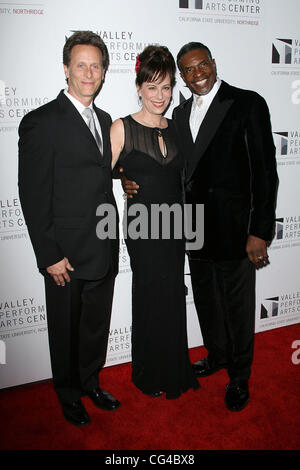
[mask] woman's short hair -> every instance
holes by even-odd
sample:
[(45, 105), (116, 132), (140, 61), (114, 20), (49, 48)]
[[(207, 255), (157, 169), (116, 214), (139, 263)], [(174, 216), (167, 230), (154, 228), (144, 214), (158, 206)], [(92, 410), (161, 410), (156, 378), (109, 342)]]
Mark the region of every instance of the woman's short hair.
[(171, 87), (173, 88), (176, 82), (176, 65), (173, 56), (167, 47), (158, 45), (149, 45), (137, 56), (136, 75), (136, 85), (141, 86), (145, 82), (152, 82), (159, 78), (164, 79), (168, 73), (169, 74)]

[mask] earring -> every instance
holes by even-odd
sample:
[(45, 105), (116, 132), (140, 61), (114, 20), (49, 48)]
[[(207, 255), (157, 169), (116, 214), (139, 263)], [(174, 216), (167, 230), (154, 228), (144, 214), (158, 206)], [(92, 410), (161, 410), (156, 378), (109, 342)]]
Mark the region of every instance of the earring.
[(139, 107), (140, 106), (142, 106), (142, 96), (139, 95), (138, 100)]

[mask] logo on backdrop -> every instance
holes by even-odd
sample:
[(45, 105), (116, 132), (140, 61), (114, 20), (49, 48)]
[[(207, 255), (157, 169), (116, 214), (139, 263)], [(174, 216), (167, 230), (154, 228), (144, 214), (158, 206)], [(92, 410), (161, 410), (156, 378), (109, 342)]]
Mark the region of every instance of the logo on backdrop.
[(43, 97), (31, 95), (26, 96), (24, 92), (13, 85), (3, 82), (5, 81), (0, 80), (0, 132), (7, 132), (17, 130), (20, 120), (30, 111), (48, 102), (48, 97)]
[(291, 216), (280, 217), (276, 218), (275, 223), (275, 231), (274, 238), (270, 247), (270, 249), (292, 248), (300, 245), (300, 215), (289, 215)]
[(284, 218), (277, 218), (275, 224), (275, 239), (277, 240), (281, 240), (283, 239), (284, 229)]
[(284, 166), (287, 165), (293, 165), (300, 164), (300, 131), (296, 130), (291, 131), (273, 132), (276, 149), (276, 156), (278, 165)]
[(179, 91), (179, 104), (180, 104), (185, 101), (185, 100), (190, 98), (191, 94), (188, 90), (187, 92), (185, 88), (184, 91)]
[[(12, 4), (11, 7), (7, 8), (0, 8), (0, 15), (18, 15), (35, 16), (44, 15), (44, 9), (40, 8), (36, 9), (28, 8), (15, 8), (12, 6), (18, 6), (18, 4)], [(10, 5), (7, 3), (2, 3), (2, 5)], [(30, 6), (30, 4), (27, 5)], [(40, 5), (43, 6), (45, 5)]]
[(267, 318), (276, 317), (278, 316), (278, 311), (279, 297), (274, 297), (272, 298), (268, 298), (263, 301), (265, 302), (261, 304), (260, 318), (263, 319)]
[(121, 362), (126, 362), (131, 361), (131, 326), (127, 325), (122, 327), (115, 328), (110, 330), (109, 335), (108, 343), (107, 356), (106, 364)]
[(21, 208), (20, 202), (18, 197), (12, 197), (5, 199), (0, 199), (0, 240), (3, 241), (12, 240), (20, 238), (27, 238), (27, 228)]
[(131, 272), (130, 261), (130, 260), (126, 245), (124, 238), (122, 238), (121, 240), (120, 238), (119, 255), (119, 273), (122, 273)]
[(300, 291), (294, 291), (296, 292), (283, 293), (277, 296), (267, 298), (262, 301), (260, 311), (260, 320), (266, 328), (281, 326), (298, 322), (300, 317)]
[(293, 75), (297, 76), (300, 75), (300, 40), (292, 38), (275, 38), (272, 42), (271, 53), (272, 75)]
[[(143, 51), (143, 49), (151, 43), (137, 38), (134, 31), (118, 30), (95, 30), (94, 32), (100, 36), (106, 45), (108, 49), (110, 60), (110, 65), (107, 73), (131, 74), (135, 74), (135, 68), (136, 56)], [(76, 31), (71, 30), (69, 35)]]
[(210, 0), (178, 0), (179, 12), (180, 14), (178, 18), (180, 22), (200, 22), (205, 23), (243, 25), (258, 26), (262, 8), (261, 0), (254, 0), (245, 2), (245, 0), (224, 0), (221, 2), (217, 2)]
[(272, 63), (275, 64), (291, 64), (292, 62), (292, 53), (293, 49), (292, 48), (293, 40), (291, 39), (277, 39), (273, 42), (272, 47)]
[(276, 155), (279, 156), (287, 156), (288, 154), (288, 141), (289, 133), (287, 132), (274, 132), (275, 139), (277, 140), (276, 145)]
[(278, 39), (273, 40), (272, 47), (272, 64), (291, 65), (300, 65), (300, 50), (299, 48), (300, 44), (300, 40), (296, 39)]
[(203, 7), (203, 0), (179, 0), (179, 8), (185, 8), (202, 9)]
[(16, 337), (23, 336), (34, 333), (36, 334), (47, 330), (47, 326), (46, 309), (44, 304), (39, 303), (39, 301), (33, 297), (29, 297), (27, 298), (0, 299), (0, 339), (5, 340)]
[[(286, 76), (291, 78), (300, 76), (300, 40), (291, 38), (275, 38), (272, 43), (272, 49), (271, 58), (272, 66), (271, 75), (280, 76)], [(291, 103), (295, 105), (300, 105), (300, 80), (296, 79), (291, 84)]]
[(179, 85), (182, 86), (181, 90), (179, 90), (178, 97), (178, 102), (173, 104), (175, 105), (173, 106), (177, 106), (179, 103), (179, 105), (191, 97), (191, 93), (187, 87), (185, 86), (184, 85), (182, 81)]

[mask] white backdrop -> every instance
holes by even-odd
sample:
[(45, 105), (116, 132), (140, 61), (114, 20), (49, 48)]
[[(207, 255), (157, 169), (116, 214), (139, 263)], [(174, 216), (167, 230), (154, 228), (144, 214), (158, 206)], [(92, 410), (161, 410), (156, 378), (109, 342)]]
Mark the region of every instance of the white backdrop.
[[(257, 287), (256, 332), (300, 322), (300, 209), (299, 205), (300, 157), (300, 37), (299, 0), (226, 0), (127, 0), (43, 0), (40, 4), (0, 2), (0, 53), (1, 61), (0, 84), (0, 299), (0, 389), (51, 377), (47, 333), (47, 320), (42, 278), (39, 274), (19, 203), (17, 183), (17, 129), (23, 115), (54, 98), (65, 85), (62, 63), (62, 51), (65, 39), (74, 31), (89, 29), (101, 35), (109, 49), (111, 61), (105, 84), (96, 101), (97, 105), (110, 113), (113, 119), (135, 112), (138, 108), (134, 79), (135, 56), (149, 43), (167, 45), (175, 56), (184, 42), (201, 41), (209, 46), (216, 61), (219, 76), (233, 85), (258, 91), (269, 103), (276, 147), (280, 183), (277, 209), (276, 236), (270, 249), (270, 265), (257, 273)], [(120, 259), (120, 273), (117, 278), (106, 366), (131, 361), (131, 274), (125, 243), (121, 240)], [(202, 340), (195, 312), (187, 266), (186, 283), (188, 287), (188, 336), (190, 348), (201, 345)], [(178, 105), (180, 93), (186, 97), (190, 94), (179, 77), (174, 93), (174, 106)], [(119, 182), (115, 182), (114, 188), (121, 214), (123, 205), (122, 193)]]

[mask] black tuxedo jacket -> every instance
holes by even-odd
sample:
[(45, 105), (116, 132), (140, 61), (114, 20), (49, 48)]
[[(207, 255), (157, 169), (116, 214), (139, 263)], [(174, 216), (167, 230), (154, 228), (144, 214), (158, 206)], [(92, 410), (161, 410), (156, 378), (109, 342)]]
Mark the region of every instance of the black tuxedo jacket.
[(239, 89), (222, 82), (220, 87), (200, 127), (195, 143), (193, 142), (189, 124), (192, 101), (192, 97), (174, 109), (173, 116), (178, 132), (181, 147), (186, 159), (186, 204), (204, 203), (204, 247), (200, 250), (190, 252), (190, 256), (195, 259), (202, 258), (217, 260), (229, 260), (240, 259), (246, 256), (246, 244), (249, 233), (268, 241), (272, 239), (273, 228), (275, 217), (275, 204), (278, 178), (276, 168), (275, 150), (272, 134), (268, 107), (264, 99), (255, 92)]
[(41, 271), (66, 256), (75, 270), (72, 276), (76, 278), (93, 280), (101, 278), (106, 274), (112, 261), (116, 273), (118, 266), (118, 238), (111, 240), (107, 239), (101, 240), (97, 237), (96, 228), (99, 219), (96, 215), (97, 206), (106, 203), (113, 205), (117, 216), (117, 210), (112, 190), (111, 167), (111, 151), (109, 134), (111, 119), (108, 114), (94, 106), (101, 128), (103, 139), (103, 156), (101, 156), (95, 140), (89, 129), (75, 107), (62, 91), (56, 99), (26, 115), (21, 122), (19, 129), (19, 191), (22, 208), (39, 267)]

